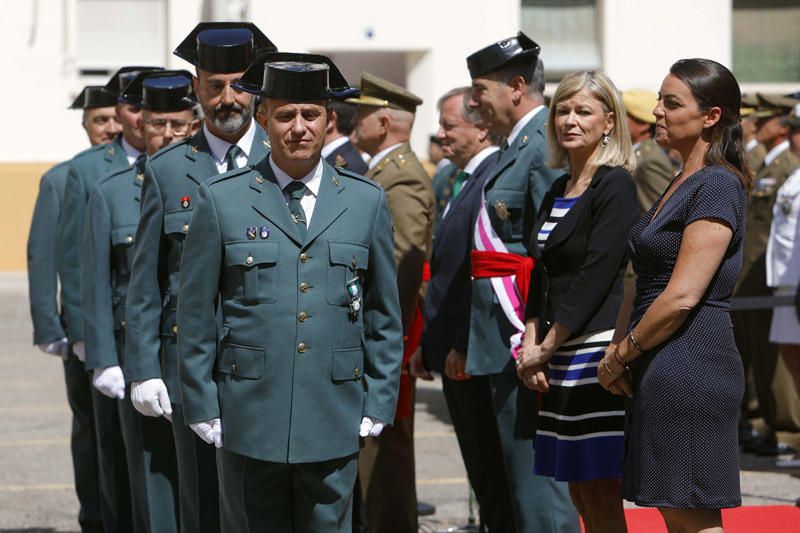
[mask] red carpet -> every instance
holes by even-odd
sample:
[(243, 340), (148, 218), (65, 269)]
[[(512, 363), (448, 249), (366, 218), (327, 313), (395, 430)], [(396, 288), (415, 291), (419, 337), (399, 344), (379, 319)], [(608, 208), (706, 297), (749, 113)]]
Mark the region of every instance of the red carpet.
[[(780, 506), (749, 506), (723, 511), (723, 525), (725, 533), (794, 533), (800, 531), (800, 508), (786, 505)], [(625, 512), (629, 533), (666, 533), (667, 531), (660, 514), (656, 509), (629, 509)]]

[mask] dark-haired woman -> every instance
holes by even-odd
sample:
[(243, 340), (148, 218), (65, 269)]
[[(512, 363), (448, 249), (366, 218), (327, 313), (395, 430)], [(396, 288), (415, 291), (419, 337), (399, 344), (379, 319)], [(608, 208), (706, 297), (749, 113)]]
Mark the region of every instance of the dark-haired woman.
[(597, 369), (601, 384), (615, 393), (632, 386), (633, 396), (627, 407), (626, 447), (622, 483), (623, 497), (643, 506), (658, 507), (670, 532), (721, 532), (721, 509), (740, 505), (737, 429), (738, 411), (744, 388), (743, 367), (735, 344), (729, 314), (729, 299), (741, 267), (744, 213), (750, 177), (743, 151), (739, 112), (741, 99), (738, 84), (728, 69), (712, 60), (690, 59), (675, 62), (662, 84), (655, 110), (657, 143), (680, 153), (684, 169), (649, 212), (632, 229), (627, 247), (637, 276), (635, 298), (626, 296), (612, 343)]

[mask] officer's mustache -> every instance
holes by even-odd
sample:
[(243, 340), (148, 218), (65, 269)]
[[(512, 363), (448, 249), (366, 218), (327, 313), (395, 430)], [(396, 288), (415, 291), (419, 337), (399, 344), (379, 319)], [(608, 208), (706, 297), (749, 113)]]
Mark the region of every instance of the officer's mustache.
[(244, 112), (244, 107), (236, 103), (230, 104), (223, 104), (221, 103), (214, 107), (214, 115), (225, 114), (238, 113), (240, 114)]

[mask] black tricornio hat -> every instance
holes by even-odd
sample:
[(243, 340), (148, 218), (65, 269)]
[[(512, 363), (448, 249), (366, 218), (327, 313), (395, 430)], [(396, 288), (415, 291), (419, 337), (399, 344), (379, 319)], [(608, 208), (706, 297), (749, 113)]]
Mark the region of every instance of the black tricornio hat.
[(111, 78), (105, 86), (103, 90), (114, 97), (117, 102), (130, 104), (131, 105), (139, 106), (140, 102), (133, 100), (126, 100), (123, 94), (125, 89), (133, 80), (136, 76), (143, 72), (152, 72), (165, 70), (161, 67), (147, 66), (126, 66), (119, 69)]
[(192, 74), (185, 70), (164, 70), (153, 72), (143, 72), (136, 76), (123, 92), (123, 97), (128, 101), (138, 102), (139, 106), (152, 111), (167, 112), (172, 112), (192, 109), (196, 102), (193, 91), (192, 82)]
[(216, 73), (232, 73), (245, 71), (256, 56), (261, 53), (278, 50), (274, 44), (252, 22), (204, 22), (198, 24), (187, 37), (183, 40), (173, 53), (204, 71)]
[(523, 60), (535, 62), (540, 52), (540, 46), (521, 31), (514, 37), (510, 37), (492, 44), (474, 53), (467, 57), (467, 64), (471, 77), (475, 78), (492, 72), (512, 62)]
[(359, 89), (350, 86), (342, 74), (330, 58), (324, 55), (286, 52), (273, 52), (260, 55), (247, 70), (238, 82), (233, 85), (241, 90), (263, 97), (294, 101), (310, 101), (332, 99), (343, 99), (358, 94)]
[(96, 86), (90, 85), (85, 87), (69, 107), (69, 109), (84, 109), (84, 110), (102, 107), (114, 106), (117, 101), (116, 97), (106, 92), (102, 86)]

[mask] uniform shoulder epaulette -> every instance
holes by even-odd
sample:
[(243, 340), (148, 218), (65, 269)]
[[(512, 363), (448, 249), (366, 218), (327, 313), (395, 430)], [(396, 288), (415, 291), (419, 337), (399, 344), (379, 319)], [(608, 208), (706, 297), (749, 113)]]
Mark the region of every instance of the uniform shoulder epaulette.
[(250, 166), (246, 166), (240, 168), (225, 172), (217, 175), (205, 181), (210, 187), (218, 183), (234, 178), (248, 174), (255, 169)]
[(379, 189), (381, 189), (380, 185), (373, 180), (367, 177), (346, 169), (339, 167), (334, 167), (337, 172), (342, 176), (355, 179), (368, 184)]
[(80, 152), (73, 157), (71, 161), (79, 160), (98, 152), (105, 150), (111, 143), (104, 144), (99, 144), (86, 149)]
[(158, 151), (149, 157), (150, 161), (156, 160), (164, 155), (173, 151), (183, 146), (189, 142), (192, 138), (186, 138), (162, 148)]

